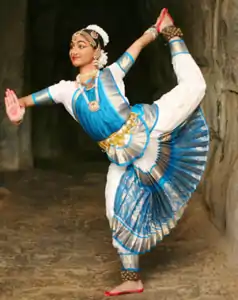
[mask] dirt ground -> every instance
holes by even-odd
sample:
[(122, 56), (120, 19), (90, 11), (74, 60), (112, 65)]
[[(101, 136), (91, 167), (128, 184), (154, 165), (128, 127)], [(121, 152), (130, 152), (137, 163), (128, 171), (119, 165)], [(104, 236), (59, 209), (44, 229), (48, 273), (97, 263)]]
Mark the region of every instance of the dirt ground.
[[(105, 299), (103, 293), (106, 288), (112, 287), (120, 282), (118, 270), (120, 266), (116, 253), (111, 244), (110, 230), (105, 216), (104, 191), (106, 166), (85, 166), (76, 173), (41, 170), (35, 170), (7, 175), (5, 179), (6, 187), (12, 192), (8, 195), (0, 197), (0, 300), (79, 300), (87, 299), (96, 300)], [(113, 299), (167, 300), (237, 300), (238, 296), (237, 278), (235, 272), (226, 266), (226, 260), (224, 255), (217, 246), (222, 238), (209, 222), (199, 199), (198, 192), (191, 201), (186, 213), (173, 233), (168, 237), (150, 254), (143, 256), (141, 260), (145, 290), (144, 294), (117, 297)]]

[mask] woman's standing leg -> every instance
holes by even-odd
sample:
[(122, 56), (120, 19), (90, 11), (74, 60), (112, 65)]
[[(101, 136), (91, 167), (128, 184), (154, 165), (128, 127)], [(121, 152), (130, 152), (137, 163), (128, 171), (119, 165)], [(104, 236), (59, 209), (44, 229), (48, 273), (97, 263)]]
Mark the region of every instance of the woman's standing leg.
[[(104, 293), (108, 296), (118, 295), (128, 293), (134, 293), (143, 291), (143, 285), (139, 277), (139, 256), (135, 254), (128, 251), (114, 239), (112, 241), (113, 245), (117, 250), (121, 263), (121, 275), (123, 283), (111, 291)], [(119, 187), (121, 179), (127, 168), (111, 164), (108, 171), (107, 178), (106, 188), (105, 192), (106, 200), (106, 214), (109, 221), (110, 226), (112, 229), (113, 224), (114, 208), (114, 204), (118, 186)]]

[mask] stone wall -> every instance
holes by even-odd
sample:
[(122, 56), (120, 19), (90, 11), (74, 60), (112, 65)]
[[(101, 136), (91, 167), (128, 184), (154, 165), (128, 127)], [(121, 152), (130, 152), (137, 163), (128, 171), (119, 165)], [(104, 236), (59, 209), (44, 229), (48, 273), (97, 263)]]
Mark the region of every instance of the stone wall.
[(0, 170), (16, 170), (32, 166), (31, 143), (30, 113), (27, 113), (24, 124), (19, 127), (12, 126), (6, 117), (4, 105), (4, 93), (6, 88), (10, 88), (16, 91), (17, 94), (22, 94), (24, 90), (25, 80), (25, 70), (26, 40), (26, 32), (27, 20), (26, 16), (27, 12), (27, 1), (23, 0), (19, 1), (15, 0), (1, 0), (0, 19), (0, 38), (1, 42), (0, 53), (0, 92), (1, 96), (0, 107)]

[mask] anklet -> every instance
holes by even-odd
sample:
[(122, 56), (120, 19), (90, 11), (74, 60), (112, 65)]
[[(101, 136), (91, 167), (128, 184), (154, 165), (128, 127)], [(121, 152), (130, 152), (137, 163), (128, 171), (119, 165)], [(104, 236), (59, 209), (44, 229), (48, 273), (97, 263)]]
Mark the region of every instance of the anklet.
[(180, 28), (175, 27), (177, 26), (172, 25), (172, 26), (165, 27), (161, 32), (162, 35), (164, 39), (168, 42), (173, 38), (176, 37), (183, 37), (183, 34)]
[(121, 278), (123, 282), (128, 281), (136, 281), (140, 280), (140, 276), (138, 272), (132, 271), (125, 270), (121, 271)]

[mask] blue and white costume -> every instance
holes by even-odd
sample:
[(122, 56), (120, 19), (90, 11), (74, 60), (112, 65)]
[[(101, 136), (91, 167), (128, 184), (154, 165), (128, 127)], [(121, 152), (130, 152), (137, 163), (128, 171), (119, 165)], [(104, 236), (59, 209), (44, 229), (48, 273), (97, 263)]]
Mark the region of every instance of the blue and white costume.
[[(200, 69), (186, 49), (185, 45), (181, 48), (182, 40), (178, 40), (170, 44), (172, 55), (172, 62), (178, 83), (176, 87), (156, 101), (152, 105), (142, 104), (131, 106), (125, 95), (125, 90), (123, 79), (135, 61), (128, 52), (124, 53), (120, 59), (111, 65), (99, 71), (95, 87), (86, 91), (81, 85), (78, 89), (74, 81), (62, 81), (39, 92), (32, 94), (35, 104), (39, 104), (51, 101), (63, 104), (68, 112), (99, 145), (106, 153), (111, 162), (108, 173), (105, 193), (106, 197), (106, 211), (112, 230), (113, 244), (117, 249), (122, 261), (123, 268), (129, 270), (138, 270), (138, 254), (148, 252), (172, 230), (183, 213), (189, 199), (199, 183), (205, 168), (209, 144), (209, 137), (208, 128), (199, 105), (205, 94), (206, 85)], [(88, 109), (88, 102), (96, 99), (101, 109), (93, 112)], [(176, 52), (173, 47), (184, 50)]]

